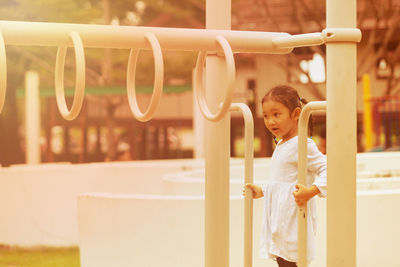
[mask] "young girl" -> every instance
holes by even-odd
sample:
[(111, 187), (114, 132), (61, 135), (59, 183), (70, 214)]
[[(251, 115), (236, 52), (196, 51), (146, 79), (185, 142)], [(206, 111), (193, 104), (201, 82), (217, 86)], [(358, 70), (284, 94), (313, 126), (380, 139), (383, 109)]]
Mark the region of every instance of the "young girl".
[(262, 99), (262, 107), (265, 126), (276, 138), (280, 139), (276, 146), (271, 159), (270, 175), (267, 184), (261, 187), (252, 183), (244, 185), (252, 190), (253, 198), (265, 198), (263, 226), (261, 241), (261, 255), (264, 259), (268, 257), (276, 260), (279, 266), (297, 266), (297, 212), (296, 203), (299, 207), (308, 204), (308, 261), (312, 259), (315, 253), (316, 211), (314, 195), (318, 195), (322, 197), (326, 196), (326, 158), (318, 149), (316, 145), (311, 139), (307, 139), (307, 168), (307, 185), (297, 184), (298, 143), (298, 122), (302, 105), (307, 102), (300, 98), (296, 90), (288, 86), (279, 86), (270, 90)]

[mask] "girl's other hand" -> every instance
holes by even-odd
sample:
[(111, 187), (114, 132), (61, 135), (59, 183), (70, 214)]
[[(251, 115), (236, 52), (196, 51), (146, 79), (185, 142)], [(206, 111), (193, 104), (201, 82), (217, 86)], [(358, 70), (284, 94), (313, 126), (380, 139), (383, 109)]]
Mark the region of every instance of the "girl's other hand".
[(260, 198), (264, 196), (261, 187), (257, 185), (249, 183), (247, 183), (243, 188), (242, 193), (244, 197), (246, 194), (246, 188), (251, 189), (253, 198), (255, 199)]
[(301, 184), (297, 184), (296, 186), (296, 190), (293, 193), (293, 195), (295, 199), (296, 204), (300, 207), (304, 206), (311, 198), (320, 193), (320, 190), (314, 185), (313, 185), (310, 187), (309, 188)]

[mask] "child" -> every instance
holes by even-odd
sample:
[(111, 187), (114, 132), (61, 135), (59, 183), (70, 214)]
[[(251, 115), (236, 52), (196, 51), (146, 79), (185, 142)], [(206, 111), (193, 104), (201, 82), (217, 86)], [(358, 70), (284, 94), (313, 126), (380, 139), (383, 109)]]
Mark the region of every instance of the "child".
[(262, 107), (265, 126), (275, 137), (279, 139), (271, 159), (270, 176), (266, 185), (262, 187), (254, 184), (244, 185), (252, 190), (253, 198), (265, 198), (263, 226), (261, 241), (261, 257), (276, 259), (279, 266), (297, 266), (297, 212), (296, 203), (299, 207), (308, 204), (308, 261), (312, 259), (315, 253), (316, 211), (314, 195), (318, 195), (322, 197), (326, 197), (326, 157), (320, 153), (316, 145), (311, 139), (307, 139), (307, 181), (307, 185), (297, 184), (298, 140), (298, 122), (302, 105), (307, 102), (300, 98), (296, 90), (288, 86), (277, 86), (269, 91), (262, 99)]

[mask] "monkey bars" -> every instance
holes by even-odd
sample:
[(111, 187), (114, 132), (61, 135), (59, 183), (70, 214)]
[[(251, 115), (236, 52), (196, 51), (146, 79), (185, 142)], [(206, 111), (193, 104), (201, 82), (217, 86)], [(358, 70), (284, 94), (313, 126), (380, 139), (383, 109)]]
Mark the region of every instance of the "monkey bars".
[[(130, 108), (135, 118), (143, 122), (150, 120), (153, 116), (161, 99), (163, 84), (163, 61), (162, 50), (184, 50), (199, 51), (195, 75), (197, 85), (196, 93), (201, 112), (210, 121), (219, 121), (229, 109), (232, 101), (235, 81), (235, 65), (233, 53), (243, 52), (252, 53), (284, 54), (291, 52), (294, 47), (319, 45), (325, 42), (350, 41), (358, 42), (362, 36), (358, 29), (326, 29), (321, 33), (316, 33), (293, 35), (286, 33), (189, 29), (145, 27), (75, 24), (32, 22), (0, 21), (0, 112), (3, 106), (6, 90), (6, 66), (5, 45), (25, 45), (58, 46), (56, 61), (55, 76), (56, 99), (61, 115), (68, 120), (74, 120), (78, 115), (83, 103), (85, 84), (85, 62), (84, 47), (130, 49), (127, 74), (127, 93)], [(218, 112), (212, 114), (206, 102), (203, 86), (203, 69), (206, 57), (209, 52), (224, 54), (227, 67), (226, 95)], [(135, 79), (136, 63), (140, 49), (149, 49), (153, 51), (155, 70), (155, 76), (153, 94), (149, 105), (145, 112), (141, 112), (137, 104), (135, 88)], [(74, 47), (76, 66), (76, 79), (74, 99), (71, 109), (67, 108), (64, 92), (64, 68), (66, 49), (70, 46)]]

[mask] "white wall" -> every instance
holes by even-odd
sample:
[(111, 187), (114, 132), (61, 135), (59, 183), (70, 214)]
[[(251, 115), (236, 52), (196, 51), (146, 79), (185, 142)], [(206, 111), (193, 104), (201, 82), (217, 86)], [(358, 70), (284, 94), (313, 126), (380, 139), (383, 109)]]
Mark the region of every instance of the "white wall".
[[(46, 164), (34, 166), (19, 165), (8, 168), (0, 168), (0, 209), (1, 213), (0, 228), (0, 244), (18, 245), (22, 246), (39, 245), (67, 246), (78, 244), (77, 198), (79, 194), (90, 192), (105, 192), (139, 194), (203, 195), (203, 182), (198, 174), (204, 171), (192, 171), (193, 176), (188, 176), (188, 172), (181, 173), (185, 170), (194, 170), (204, 168), (204, 160), (166, 160), (164, 161), (149, 161), (84, 164)], [(364, 173), (368, 173), (369, 169), (379, 171), (394, 167), (398, 167), (396, 162), (400, 162), (400, 153), (373, 153), (359, 155), (358, 164), (365, 163), (362, 168)], [(231, 195), (240, 195), (244, 170), (243, 169), (243, 159), (231, 159), (231, 177)], [(380, 178), (376, 180), (366, 177), (370, 181), (359, 180), (359, 187), (369, 190), (396, 188), (400, 182), (394, 178), (388, 179)], [(254, 177), (255, 181), (263, 181), (267, 179), (269, 159), (265, 158), (256, 158)], [(178, 172), (186, 181), (182, 182), (172, 179), (168, 182), (161, 179), (165, 174)], [(188, 178), (198, 177), (194, 181), (197, 185), (190, 184)]]
[[(202, 267), (204, 255), (204, 201), (203, 197), (188, 196), (130, 195), (103, 193), (92, 193), (79, 196), (80, 251), (82, 267), (122, 266), (155, 266), (172, 267), (181, 266)], [(357, 267), (374, 267), (378, 266), (397, 267), (399, 262), (395, 256), (398, 250), (398, 238), (400, 234), (400, 213), (396, 212), (400, 204), (400, 189), (389, 191), (371, 191), (358, 194), (357, 203)], [(231, 197), (231, 207), (230, 266), (235, 267), (243, 266), (243, 200), (239, 197)], [(318, 214), (317, 257), (309, 267), (320, 267), (325, 266), (326, 250), (326, 199), (317, 199), (317, 206)], [(253, 267), (271, 267), (277, 264), (271, 260), (260, 259), (258, 253), (262, 208), (262, 200), (254, 200), (254, 246)]]
[[(125, 195), (121, 194), (92, 193), (79, 196), (78, 202), (79, 208), (80, 244), (81, 266), (90, 267), (115, 266), (122, 267), (138, 266), (145, 267), (162, 266), (166, 267), (175, 266), (204, 267), (204, 197), (198, 196)], [(231, 266), (243, 266), (243, 202), (241, 197), (231, 197), (230, 250), (230, 256)], [(262, 200), (254, 201), (255, 217), (255, 222), (261, 222)], [(255, 255), (254, 259), (258, 266), (276, 266), (269, 264), (268, 260), (260, 259)], [(254, 223), (254, 233), (260, 233), (260, 223)], [(254, 235), (254, 244), (259, 244), (259, 235)]]
[(39, 245), (70, 246), (78, 244), (77, 204), (77, 196), (85, 192), (102, 191), (109, 192), (147, 194), (162, 194), (162, 175), (167, 172), (175, 172), (186, 169), (198, 168), (204, 165), (203, 161), (183, 160), (169, 160), (164, 161), (148, 161), (109, 163), (81, 164), (74, 165), (66, 164), (27, 166), (22, 165), (8, 168), (0, 168), (0, 208), (1, 212), (0, 229), (0, 244), (18, 245), (22, 246)]

